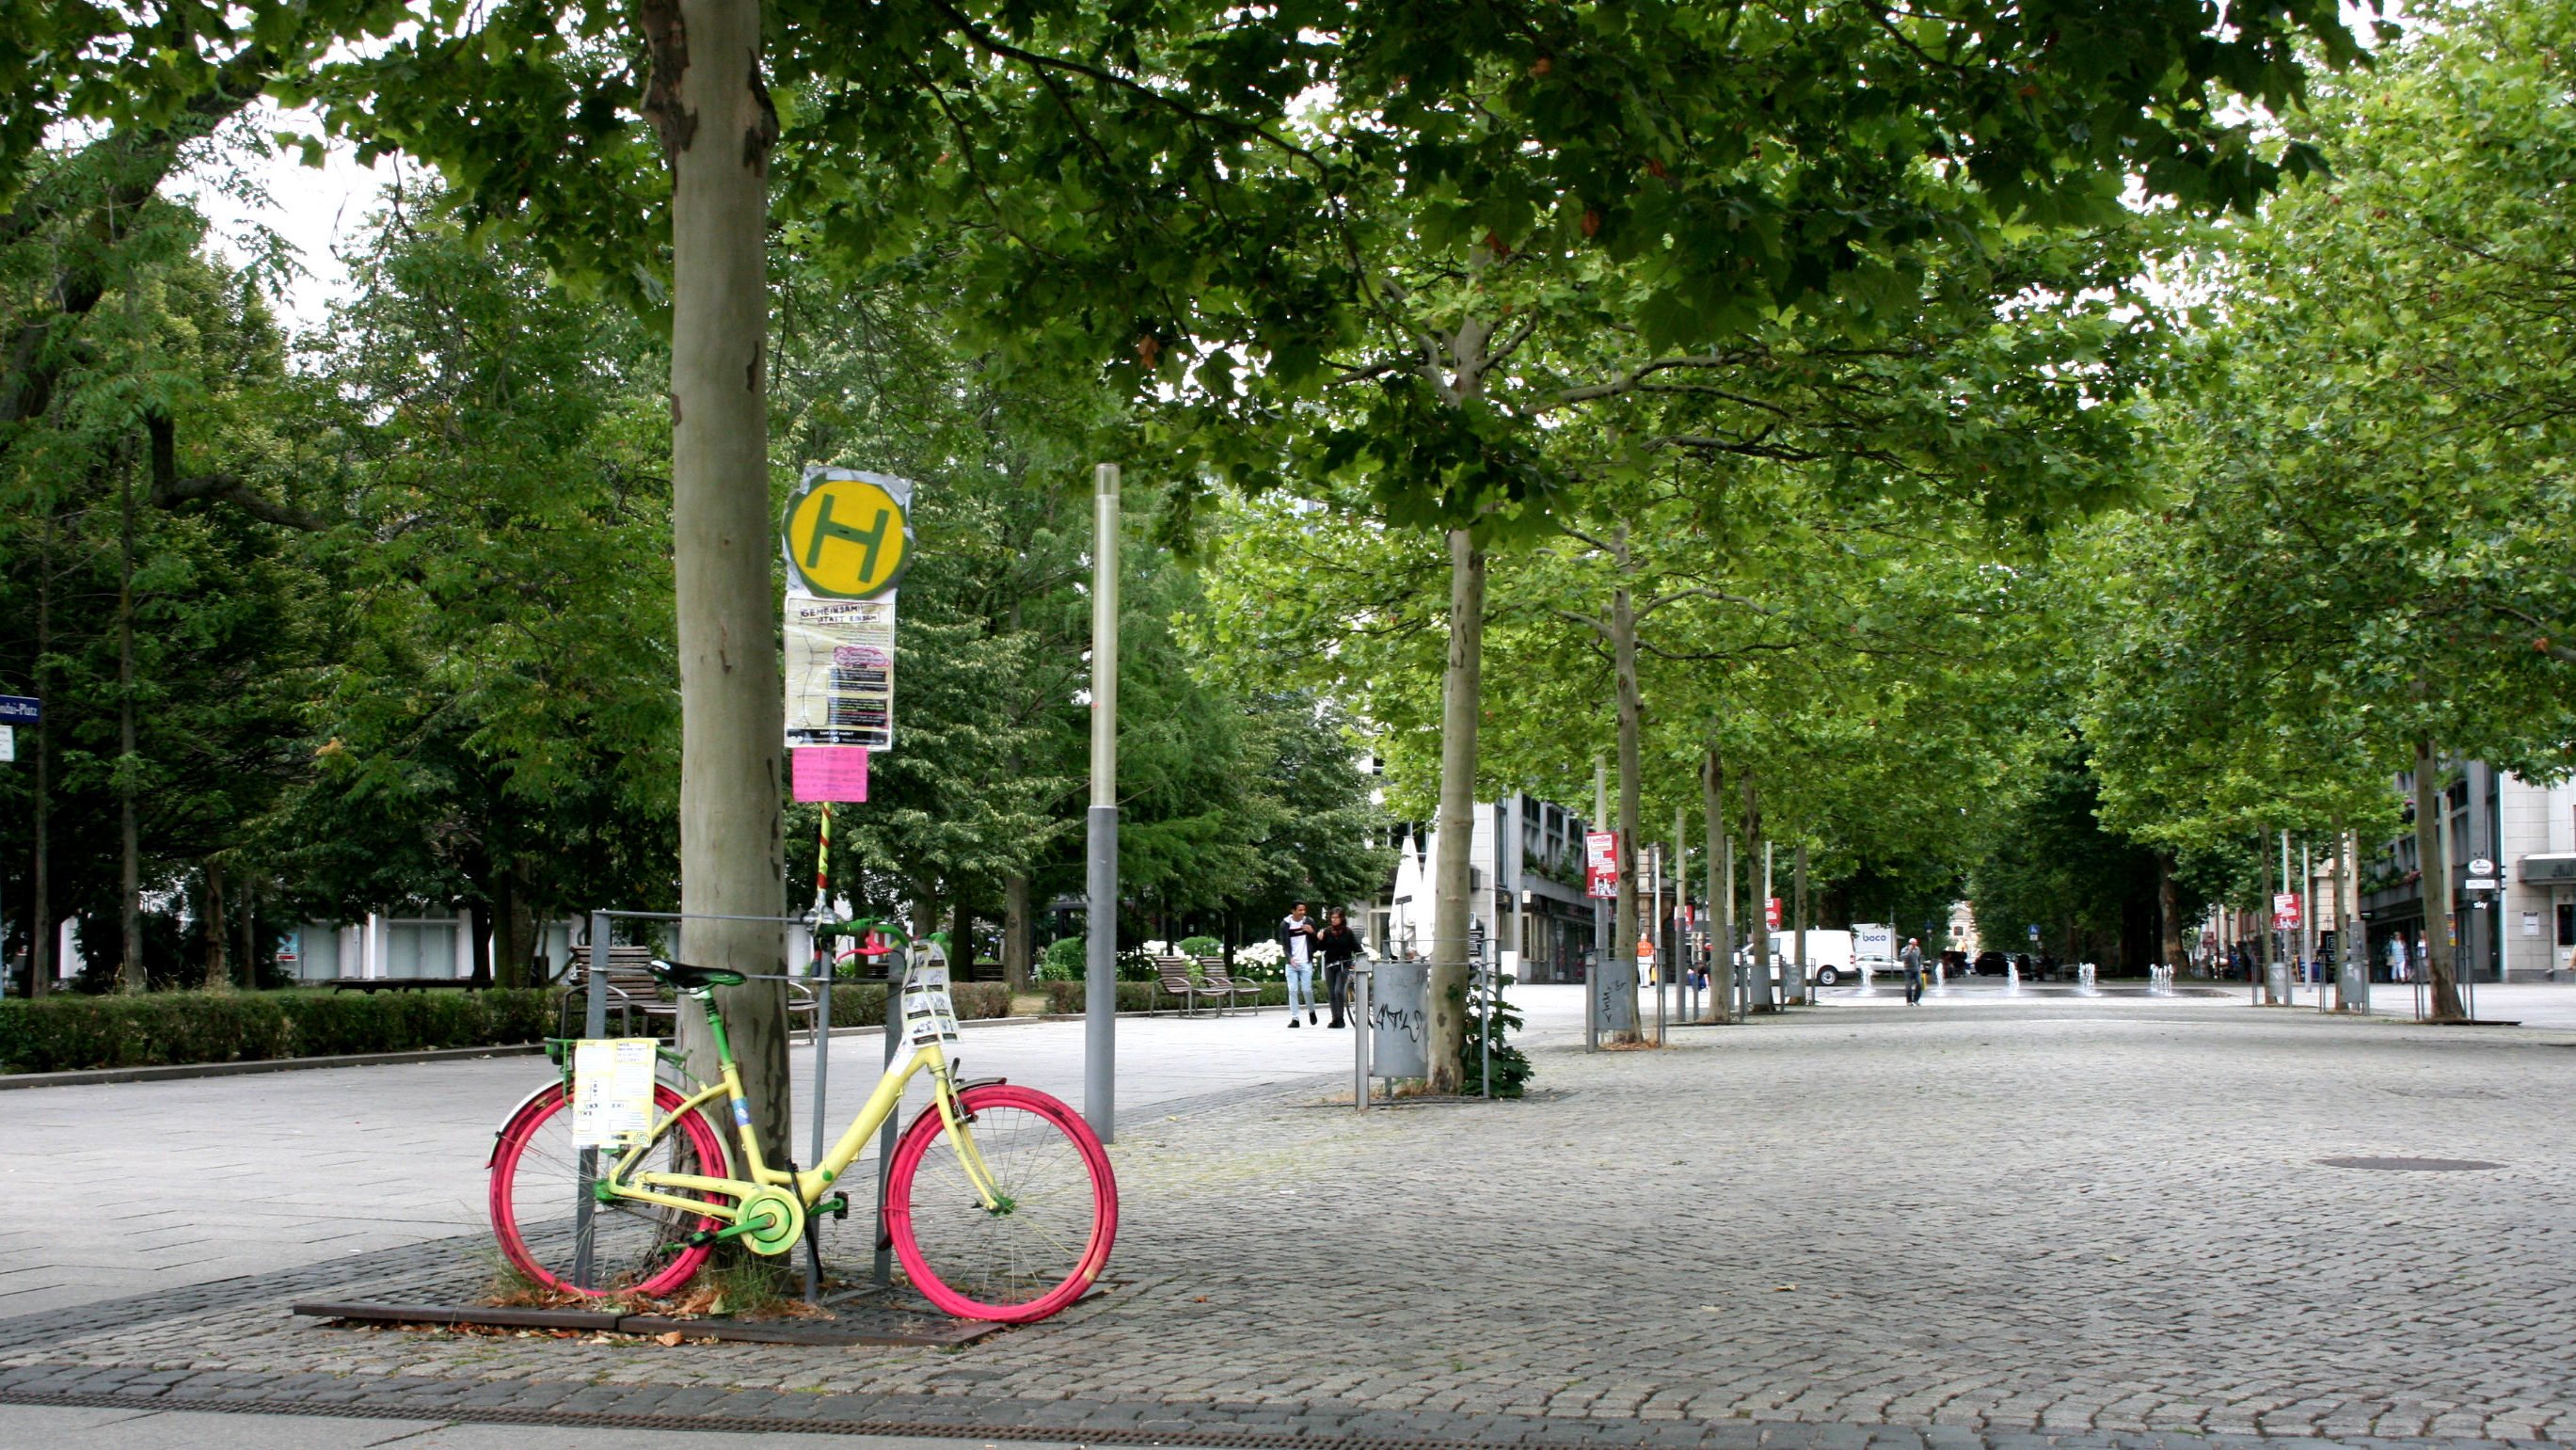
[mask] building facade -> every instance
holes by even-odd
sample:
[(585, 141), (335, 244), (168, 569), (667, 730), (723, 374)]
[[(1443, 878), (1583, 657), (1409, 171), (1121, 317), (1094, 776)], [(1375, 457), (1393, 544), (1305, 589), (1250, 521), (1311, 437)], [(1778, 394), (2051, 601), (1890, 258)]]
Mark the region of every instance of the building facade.
[[(2473, 982), (2576, 980), (2576, 784), (2538, 785), (2472, 760), (2439, 799), (2441, 841), (2448, 888), (2431, 893), (2440, 906), (2434, 927), (2449, 934), (2463, 978)], [(2387, 981), (2399, 971), (2419, 975), (2427, 928), (2422, 866), (2411, 830), (2397, 838), (2363, 870), (2360, 897), (2374, 979)], [(2481, 860), (2495, 867), (2492, 877), (2473, 878), (2469, 868)], [(2414, 798), (2411, 774), (2397, 781), (2406, 799)], [(2471, 889), (2474, 879), (2495, 880), (2496, 889)]]

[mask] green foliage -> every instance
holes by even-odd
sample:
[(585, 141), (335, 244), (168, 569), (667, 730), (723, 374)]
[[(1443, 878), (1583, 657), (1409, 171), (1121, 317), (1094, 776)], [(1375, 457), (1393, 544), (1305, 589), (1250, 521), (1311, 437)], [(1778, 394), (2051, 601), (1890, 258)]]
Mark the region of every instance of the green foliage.
[(1077, 982), (1083, 979), (1086, 962), (1087, 943), (1081, 936), (1068, 936), (1050, 942), (1041, 954), (1034, 975), (1037, 979), (1052, 982)]
[(1222, 954), (1223, 944), (1217, 938), (1201, 935), (1183, 938), (1177, 945), (1179, 952), (1194, 957), (1212, 957)]
[(1472, 1001), (1463, 987), (1452, 995), (1468, 1021), (1468, 1036), (1463, 1059), (1466, 1074), (1462, 1091), (1481, 1092), (1486, 1084), (1485, 1074), (1489, 1062), (1492, 1095), (1499, 1098), (1520, 1098), (1536, 1069), (1524, 1051), (1508, 1042), (1508, 1034), (1521, 1029), (1524, 1020), (1516, 1009), (1512, 1008), (1499, 988), (1495, 991), (1480, 1033)]
[(353, 292), (311, 360), (334, 387), (303, 420), (305, 448), (331, 454), (364, 537), (326, 542), (326, 564), (364, 606), (344, 616), (332, 665), (317, 679), (308, 728), (318, 769), (281, 812), (274, 834), (306, 888), (344, 918), (410, 901), (467, 901), (487, 913), (519, 910), (540, 919), (611, 901), (649, 908), (669, 905), (669, 860), (676, 849), (677, 703), (670, 686), (673, 661), (661, 360), (637, 327), (550, 288), (526, 254), (466, 235), (430, 195), (400, 202), (356, 261)]
[[(832, 1025), (836, 1027), (883, 1027), (889, 989), (884, 984), (835, 982), (832, 993)], [(958, 1018), (962, 1021), (999, 1018), (1011, 1015), (1010, 994), (1006, 984), (994, 983), (951, 982), (950, 992)]]
[(0, 1060), (13, 1072), (34, 1072), (202, 1062), (246, 1061), (534, 1042), (556, 1030), (560, 992), (547, 990), (450, 991), (392, 993), (238, 992), (168, 992), (136, 997), (57, 996), (38, 1001), (0, 1000)]
[(2576, 314), (2563, 280), (2576, 229), (2564, 182), (2576, 149), (2576, 109), (2567, 104), (2576, 17), (2554, 2), (2435, 6), (2372, 74), (2324, 88), (2299, 126), (2332, 160), (2333, 172), (2286, 189), (2260, 220), (2215, 233), (2184, 279), (2212, 302), (2208, 337), (2159, 405), (2166, 496), (2158, 510), (2102, 528), (2069, 616), (2090, 623), (2071, 651), (2092, 656), (2084, 723), (2103, 777), (2105, 818), (2150, 840), (2213, 845), (2269, 827), (2316, 832), (2347, 824), (2374, 840), (2396, 830), (2400, 805), (2388, 783), (2423, 740), (2447, 757), (2479, 757), (2544, 780), (2576, 765), (2576, 692), (2569, 689), (2576, 596), (2562, 562), (2576, 507), (2567, 468), (2576, 395)]

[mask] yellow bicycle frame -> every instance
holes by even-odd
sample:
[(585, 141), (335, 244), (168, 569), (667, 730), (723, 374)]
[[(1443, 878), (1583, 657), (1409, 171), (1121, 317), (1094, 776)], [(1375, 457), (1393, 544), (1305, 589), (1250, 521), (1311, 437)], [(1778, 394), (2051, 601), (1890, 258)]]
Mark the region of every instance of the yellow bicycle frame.
[[(791, 1188), (804, 1209), (812, 1209), (899, 1107), (911, 1077), (926, 1070), (932, 1076), (934, 1105), (958, 1148), (960, 1162), (986, 1211), (1000, 1210), (1002, 1199), (975, 1145), (942, 1042), (934, 1036), (920, 1043), (910, 1055), (889, 1063), (858, 1114), (822, 1161), (811, 1169), (792, 1173), (770, 1168), (762, 1158), (757, 1135), (748, 1131), (747, 1096), (711, 991), (696, 992), (706, 1009), (721, 1064), (721, 1081), (692, 1094), (625, 1152), (600, 1181), (602, 1196), (669, 1206), (730, 1223), (739, 1221), (741, 1200), (762, 1187)], [(643, 1155), (664, 1137), (681, 1117), (720, 1098), (729, 1099), (749, 1179), (682, 1174), (633, 1172)], [(659, 1188), (717, 1195), (732, 1202), (682, 1197)], [(900, 993), (889, 992), (889, 1009), (900, 1010)]]

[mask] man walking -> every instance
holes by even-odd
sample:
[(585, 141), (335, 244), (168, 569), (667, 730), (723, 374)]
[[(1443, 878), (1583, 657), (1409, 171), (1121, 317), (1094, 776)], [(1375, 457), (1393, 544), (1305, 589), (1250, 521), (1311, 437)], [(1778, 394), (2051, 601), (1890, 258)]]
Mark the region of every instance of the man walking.
[(1906, 983), (1906, 1000), (1909, 1005), (1918, 1005), (1923, 995), (1924, 973), (1924, 958), (1918, 938), (1909, 938), (1901, 954), (1900, 960)]
[(1307, 903), (1296, 902), (1281, 924), (1279, 939), (1282, 946), (1287, 984), (1288, 1026), (1293, 1030), (1301, 1026), (1298, 1015), (1302, 998), (1308, 1024), (1316, 1020), (1313, 986), (1313, 965), (1319, 928), (1309, 916)]

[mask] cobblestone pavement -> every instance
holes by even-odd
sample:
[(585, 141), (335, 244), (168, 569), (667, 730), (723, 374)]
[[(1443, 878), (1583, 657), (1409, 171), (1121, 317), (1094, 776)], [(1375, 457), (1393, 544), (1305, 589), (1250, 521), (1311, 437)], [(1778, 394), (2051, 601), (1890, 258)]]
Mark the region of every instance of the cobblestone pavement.
[[(471, 1242), (434, 1242), (136, 1300), (0, 1321), (0, 1399), (156, 1397), (181, 1407), (311, 1405), (432, 1420), (647, 1415), (736, 1429), (781, 1422), (1119, 1443), (1271, 1444), (1278, 1439), (1920, 1450), (2206, 1444), (2201, 1436), (2576, 1440), (2576, 1260), (2571, 1260), (2569, 1076), (2576, 1033), (2522, 1029), (2438, 1029), (2245, 1008), (2229, 998), (2047, 997), (1906, 1007), (1854, 1000), (1745, 1027), (1679, 1029), (1669, 1050), (1588, 1055), (1560, 1040), (1538, 1050), (1543, 1101), (1406, 1107), (1362, 1117), (1299, 1094), (1255, 1096), (1131, 1123), (1115, 1151), (1126, 1208), (1111, 1292), (1051, 1321), (951, 1351), (565, 1341), (321, 1327), (283, 1314), (284, 1302), (332, 1284), (372, 1291), (457, 1278)], [(2465, 1172), (2379, 1172), (2323, 1165), (2344, 1154), (2484, 1159), (2504, 1166)]]
[[(496, 1123), (551, 1071), (543, 1059), (520, 1056), (176, 1081), (19, 1089), (0, 1101), (11, 1151), (0, 1164), (0, 1222), (20, 1231), (0, 1249), (0, 1314), (16, 1314), (357, 1255), (402, 1244), (483, 1232), (486, 1211), (484, 1161)], [(1349, 1033), (1285, 1029), (1283, 1011), (1222, 1017), (1122, 1019), (1120, 1099), (1129, 1115), (1188, 1104), (1218, 1094), (1306, 1080), (1350, 1062)], [(976, 1024), (965, 1033), (960, 1056), (975, 1074), (1003, 1073), (1080, 1101), (1082, 1023)], [(835, 1132), (854, 1113), (879, 1074), (883, 1039), (874, 1035), (833, 1038), (829, 1109)], [(118, 1201), (92, 1198), (96, 1186), (125, 1180), (144, 1162), (185, 1191)], [(1567, 987), (1546, 1009), (1580, 1024), (1580, 993)], [(811, 1047), (792, 1052), (802, 1114)], [(912, 1110), (926, 1103), (926, 1087), (916, 1084)]]

